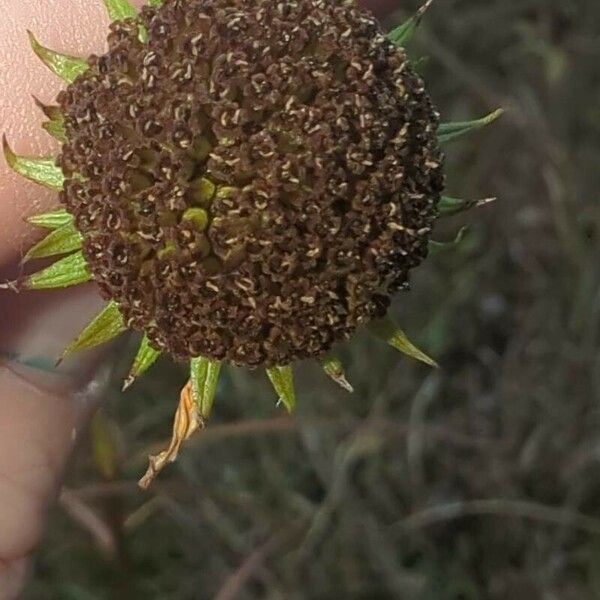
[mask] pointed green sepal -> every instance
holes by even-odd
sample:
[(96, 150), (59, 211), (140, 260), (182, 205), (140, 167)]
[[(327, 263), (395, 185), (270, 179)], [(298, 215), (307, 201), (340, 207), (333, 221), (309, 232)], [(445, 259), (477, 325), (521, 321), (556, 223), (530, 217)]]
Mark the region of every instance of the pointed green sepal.
[(218, 383), (221, 367), (221, 362), (214, 362), (202, 357), (191, 359), (190, 366), (190, 379), (192, 386), (192, 394), (201, 418), (205, 421), (209, 419), (211, 414)]
[(89, 66), (85, 60), (67, 55), (61, 54), (44, 47), (36, 39), (32, 32), (28, 31), (31, 46), (35, 53), (40, 59), (49, 69), (68, 83), (74, 82), (77, 78), (88, 70)]
[(128, 0), (103, 0), (109, 15), (109, 18), (113, 21), (119, 21), (131, 18), (135, 18), (137, 15), (137, 11)]
[(454, 215), (473, 208), (481, 207), (490, 203), (494, 202), (497, 198), (489, 198), (473, 200), (474, 199), (461, 199), (445, 196), (443, 196), (438, 203), (438, 210), (441, 217), (453, 216)]
[(437, 368), (437, 363), (414, 345), (403, 331), (388, 317), (383, 318), (372, 322), (368, 325), (369, 330), (376, 336), (397, 350), (415, 359)]
[(64, 181), (64, 176), (61, 169), (56, 164), (56, 160), (48, 158), (30, 158), (18, 156), (14, 153), (8, 143), (6, 136), (3, 136), (3, 151), (6, 162), (11, 169), (22, 176), (43, 186), (55, 191), (59, 191), (63, 189)]
[(45, 269), (26, 278), (22, 286), (26, 289), (36, 290), (49, 289), (58, 289), (70, 287), (90, 281), (92, 277), (88, 269), (87, 264), (82, 252), (77, 252), (58, 261)]
[(294, 410), (296, 403), (296, 398), (294, 385), (293, 370), (289, 365), (284, 367), (274, 367), (267, 370), (267, 374), (279, 398), (279, 402), (283, 404), (290, 413)]
[(42, 123), (42, 128), (51, 136), (55, 139), (63, 144), (67, 142), (67, 138), (66, 131), (64, 127), (64, 122), (50, 120)]
[(125, 391), (141, 376), (147, 372), (160, 356), (161, 352), (151, 347), (148, 337), (144, 335), (139, 349), (130, 372), (123, 385), (123, 391)]
[(81, 249), (83, 240), (81, 235), (76, 229), (73, 222), (54, 230), (38, 243), (29, 250), (22, 260), (23, 264), (30, 260), (66, 254)]
[(495, 121), (505, 112), (504, 109), (499, 109), (479, 119), (463, 122), (453, 122), (440, 124), (437, 134), (439, 142), (442, 143), (457, 139), (472, 132), (485, 127), (491, 124)]
[(455, 248), (463, 241), (469, 229), (467, 226), (461, 228), (457, 234), (454, 239), (448, 242), (440, 242), (432, 240), (429, 241), (429, 255), (434, 256), (439, 253), (443, 251)]
[[(109, 17), (112, 21), (121, 21), (127, 19), (133, 19), (137, 17), (138, 13), (132, 4), (127, 0), (103, 0), (107, 10)], [(139, 27), (139, 34), (138, 38), (140, 42), (145, 43), (148, 41), (148, 33), (146, 28), (142, 24)]]
[(424, 15), (431, 5), (434, 0), (427, 0), (416, 13), (412, 17), (389, 33), (387, 37), (396, 47), (405, 47), (407, 43), (411, 40)]
[(326, 356), (320, 360), (322, 368), (327, 375), (340, 386), (351, 393), (355, 390), (346, 378), (342, 364), (340, 360), (332, 356)]
[(116, 302), (111, 301), (81, 333), (78, 337), (64, 352), (61, 360), (83, 350), (90, 349), (108, 342), (122, 333), (126, 330), (126, 326), (118, 306)]
[(429, 61), (429, 57), (424, 56), (412, 61), (411, 64), (413, 70), (420, 74), (422, 74)]
[(35, 226), (46, 229), (53, 230), (57, 229), (63, 226), (74, 222), (74, 217), (64, 209), (60, 209), (53, 212), (30, 216), (27, 220), (27, 222)]
[(65, 128), (64, 117), (58, 106), (49, 105), (45, 105), (34, 96), (34, 100), (36, 104), (42, 111), (49, 120), (43, 123), (42, 126), (49, 134), (61, 143), (65, 143), (67, 140), (67, 136)]

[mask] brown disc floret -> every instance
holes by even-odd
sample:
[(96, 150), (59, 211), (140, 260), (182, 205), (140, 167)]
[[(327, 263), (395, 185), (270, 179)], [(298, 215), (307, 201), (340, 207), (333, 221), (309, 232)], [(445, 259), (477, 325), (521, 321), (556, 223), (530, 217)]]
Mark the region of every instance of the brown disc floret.
[(436, 139), (438, 120), (422, 82), (409, 65), (405, 54), (387, 40), (373, 16), (344, 0), (166, 0), (161, 8), (144, 8), (139, 19), (113, 24), (106, 55), (90, 58), (90, 69), (59, 96), (68, 138), (59, 161), (67, 179), (62, 198), (83, 236), (85, 256), (104, 296), (117, 301), (129, 326), (147, 333), (153, 345), (183, 360), (199, 356), (251, 366), (272, 366), (322, 354), (335, 342), (348, 338), (358, 326), (386, 313), (390, 294), (406, 285), (409, 271), (424, 259), (443, 183), (441, 154)]

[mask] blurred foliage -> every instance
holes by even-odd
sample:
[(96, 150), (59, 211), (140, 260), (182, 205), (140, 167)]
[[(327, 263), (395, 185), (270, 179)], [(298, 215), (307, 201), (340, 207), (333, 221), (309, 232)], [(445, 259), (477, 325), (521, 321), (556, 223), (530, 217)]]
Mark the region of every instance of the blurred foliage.
[[(592, 600), (600, 597), (600, 282), (600, 69), (600, 4), (595, 0), (487, 0), (438, 0), (424, 21), (412, 47), (413, 57), (430, 56), (421, 67), (444, 120), (465, 120), (503, 106), (508, 111), (498, 123), (448, 147), (448, 195), (469, 198), (498, 196), (498, 202), (443, 222), (435, 238), (449, 240), (462, 225), (472, 225), (461, 247), (434, 256), (414, 275), (412, 291), (397, 298), (393, 315), (413, 339), (442, 365), (438, 372), (411, 361), (364, 335), (339, 351), (355, 393), (349, 395), (309, 364), (298, 372), (298, 411), (292, 418), (275, 408), (275, 398), (264, 375), (226, 369), (211, 424), (147, 494), (135, 488), (147, 454), (167, 439), (184, 372), (162, 360), (124, 396), (118, 389), (134, 350), (119, 348), (113, 388), (91, 435), (80, 444), (38, 561), (26, 600), (172, 599), (259, 600)], [(390, 28), (416, 8), (405, 1)]]

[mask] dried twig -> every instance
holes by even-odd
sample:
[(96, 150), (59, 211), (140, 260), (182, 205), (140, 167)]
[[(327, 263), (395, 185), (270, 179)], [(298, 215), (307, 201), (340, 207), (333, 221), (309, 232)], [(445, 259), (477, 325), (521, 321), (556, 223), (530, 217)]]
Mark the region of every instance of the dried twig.
[(397, 522), (392, 526), (394, 530), (409, 531), (426, 527), (439, 523), (471, 516), (479, 516), (483, 515), (515, 517), (547, 522), (579, 529), (594, 535), (600, 535), (600, 520), (577, 512), (559, 507), (554, 507), (529, 501), (502, 499), (475, 499), (477, 500), (462, 501), (440, 504), (414, 513)]
[(233, 600), (238, 598), (243, 589), (244, 585), (252, 579), (262, 567), (267, 557), (282, 546), (298, 532), (298, 526), (302, 523), (298, 522), (282, 531), (275, 533), (248, 555), (239, 567), (224, 583), (218, 593), (214, 596), (213, 600)]
[(88, 531), (100, 549), (110, 555), (116, 555), (117, 542), (110, 527), (96, 512), (93, 508), (84, 502), (75, 493), (63, 487), (59, 499), (59, 504), (71, 518)]

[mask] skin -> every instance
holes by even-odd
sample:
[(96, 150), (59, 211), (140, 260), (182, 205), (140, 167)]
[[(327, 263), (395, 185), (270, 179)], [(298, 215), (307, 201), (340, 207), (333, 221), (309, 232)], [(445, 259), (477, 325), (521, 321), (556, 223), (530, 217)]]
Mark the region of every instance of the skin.
[[(97, 371), (94, 356), (89, 354), (55, 372), (49, 373), (38, 365), (40, 357), (56, 357), (98, 310), (102, 304), (92, 285), (65, 292), (34, 292), (18, 295), (0, 289), (0, 600), (16, 599), (26, 579), (31, 555), (43, 534), (45, 511), (56, 496), (66, 461), (102, 389), (103, 373)], [(50, 104), (62, 86), (62, 82), (47, 70), (32, 54), (26, 33), (29, 28), (43, 44), (56, 50), (79, 56), (103, 52), (108, 20), (100, 0), (40, 0), (36, 2), (3, 0), (0, 27), (0, 125), (17, 154), (38, 156), (56, 154), (59, 146), (40, 128), (43, 118), (31, 98), (31, 94)], [(57, 206), (57, 196), (12, 173), (0, 158), (0, 281), (13, 278), (19, 273), (18, 260), (40, 233), (24, 221), (26, 217)], [(395, 8), (397, 0), (372, 0), (366, 3), (380, 15)], [(143, 4), (141, 0), (132, 0), (137, 7)]]

